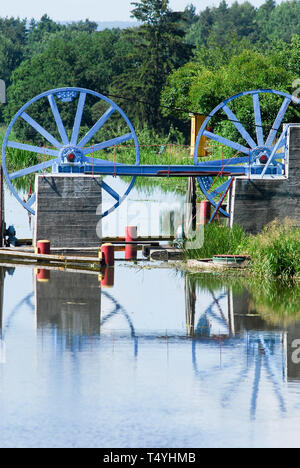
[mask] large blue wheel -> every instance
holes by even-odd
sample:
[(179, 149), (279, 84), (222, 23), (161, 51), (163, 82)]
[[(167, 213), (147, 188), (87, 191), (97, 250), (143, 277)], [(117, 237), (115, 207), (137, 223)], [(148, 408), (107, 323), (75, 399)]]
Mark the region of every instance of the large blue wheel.
[[(194, 163), (197, 164), (202, 161), (198, 157), (199, 146), (201, 137), (205, 137), (209, 140), (216, 142), (226, 147), (231, 149), (234, 154), (232, 158), (212, 161), (209, 164), (226, 170), (226, 164), (234, 165), (249, 164), (249, 166), (256, 161), (260, 161), (265, 167), (260, 176), (264, 176), (266, 169), (272, 161), (282, 165), (283, 175), (285, 171), (286, 141), (286, 131), (282, 130), (282, 124), (286, 113), (291, 103), (300, 104), (300, 99), (286, 93), (269, 89), (258, 89), (237, 94), (227, 99), (216, 107), (212, 111), (203, 123), (198, 134), (195, 147), (194, 159)], [(229, 217), (229, 213), (220, 207), (227, 193), (233, 182), (233, 178), (228, 178), (220, 184), (217, 184), (214, 177), (205, 176), (203, 177), (198, 177), (198, 183), (203, 193), (215, 209), (211, 219), (213, 219), (217, 211), (221, 212), (225, 217)], [(228, 104), (245, 96), (250, 96), (252, 103), (249, 108), (249, 113), (253, 114), (253, 123), (255, 127), (255, 134), (251, 136), (242, 123), (231, 109)], [(262, 101), (262, 95), (269, 95), (278, 96), (282, 101), (273, 124), (269, 125), (268, 134), (265, 134), (267, 125), (263, 122), (261, 109)], [(225, 138), (212, 132), (208, 128), (212, 120), (219, 113), (220, 119), (226, 119), (234, 125), (240, 138), (236, 141), (232, 141)], [(234, 103), (235, 108), (238, 107), (239, 101)], [(222, 170), (220, 170), (220, 176), (222, 176)], [(242, 138), (244, 144), (240, 143)]]
[[(35, 215), (34, 206), (37, 194), (32, 193), (28, 200), (23, 200), (13, 184), (18, 178), (45, 171), (58, 172), (59, 167), (69, 155), (76, 158), (80, 165), (87, 164), (91, 166), (97, 166), (117, 161), (109, 161), (101, 158), (101, 151), (115, 147), (131, 140), (135, 155), (135, 164), (139, 166), (140, 158), (138, 140), (134, 128), (126, 115), (113, 101), (97, 92), (81, 88), (67, 88), (52, 89), (35, 97), (24, 105), (15, 115), (9, 125), (4, 138), (2, 149), (2, 167), (8, 185), (18, 202), (31, 213)], [(46, 100), (46, 105), (50, 106), (52, 117), (56, 128), (56, 137), (30, 116), (30, 109), (36, 102)], [(92, 99), (91, 96), (102, 102), (105, 111), (99, 112), (96, 121), (83, 136), (80, 136), (82, 119), (87, 98)], [(33, 153), (40, 155), (40, 163), (9, 172), (9, 156), (8, 147), (24, 151), (28, 156)], [(102, 182), (102, 187), (112, 199), (110, 208), (103, 212), (101, 216), (106, 216), (119, 206), (122, 201), (126, 198), (133, 187), (136, 177), (132, 177), (131, 181), (124, 187), (121, 194), (113, 187), (111, 182)], [(42, 146), (16, 141), (11, 136), (14, 132), (14, 127), (19, 119), (31, 127), (43, 142)], [(118, 115), (121, 124), (120, 128), (126, 128), (125, 132), (120, 130), (121, 135), (110, 139), (106, 139), (91, 143), (92, 139), (101, 135), (101, 129), (111, 117)], [(73, 102), (74, 115), (73, 128), (69, 130), (64, 124), (61, 116), (64, 111), (63, 106)]]

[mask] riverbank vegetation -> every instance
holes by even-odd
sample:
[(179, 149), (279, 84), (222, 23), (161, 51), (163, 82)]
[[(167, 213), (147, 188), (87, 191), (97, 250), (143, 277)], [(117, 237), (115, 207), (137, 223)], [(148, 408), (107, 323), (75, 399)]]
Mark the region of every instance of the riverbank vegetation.
[(266, 226), (261, 233), (254, 235), (247, 235), (240, 226), (234, 225), (232, 229), (226, 226), (220, 226), (216, 223), (205, 226), (204, 231), (204, 241), (203, 246), (199, 249), (191, 250), (186, 252), (187, 258), (199, 259), (206, 258), (211, 258), (215, 255), (233, 255), (250, 256), (251, 260), (247, 271), (252, 277), (273, 279), (274, 278), (280, 278), (284, 280), (296, 279), (300, 279), (300, 229), (293, 220), (286, 218), (281, 224), (277, 219)]

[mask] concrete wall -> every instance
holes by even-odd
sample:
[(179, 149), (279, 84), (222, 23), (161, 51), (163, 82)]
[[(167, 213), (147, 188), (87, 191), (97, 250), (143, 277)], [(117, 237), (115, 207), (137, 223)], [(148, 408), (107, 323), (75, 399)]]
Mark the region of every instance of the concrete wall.
[(52, 247), (91, 247), (98, 246), (101, 239), (101, 220), (100, 216), (101, 210), (101, 177), (94, 177), (74, 174), (70, 175), (63, 174), (61, 175), (53, 175), (44, 177), (40, 175), (36, 175), (36, 185), (35, 190), (37, 195), (34, 237), (34, 246), (36, 241), (45, 239), (50, 240)]
[(276, 218), (282, 220), (287, 216), (296, 220), (300, 224), (300, 126), (296, 124), (290, 128), (289, 149), (289, 175), (288, 179), (282, 180), (255, 180), (251, 181), (238, 179), (236, 180), (232, 191), (231, 200), (231, 224), (236, 223), (244, 227), (248, 232), (255, 233), (261, 231), (264, 226)]

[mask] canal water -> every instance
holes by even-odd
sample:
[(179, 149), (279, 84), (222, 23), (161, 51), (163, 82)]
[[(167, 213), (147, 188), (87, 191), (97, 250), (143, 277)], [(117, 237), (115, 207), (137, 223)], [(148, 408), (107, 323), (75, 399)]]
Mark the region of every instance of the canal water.
[[(119, 261), (109, 273), (109, 288), (105, 286), (102, 278), (96, 274), (58, 271), (37, 275), (33, 267), (0, 267), (1, 329), (0, 354), (0, 447), (172, 447), (296, 447), (300, 445), (298, 432), (300, 420), (300, 296), (295, 285), (290, 291), (275, 284), (262, 285), (245, 283), (242, 279), (222, 279), (219, 275), (183, 273), (170, 265), (142, 263), (136, 265)], [(18, 219), (24, 236), (30, 232), (27, 216)]]

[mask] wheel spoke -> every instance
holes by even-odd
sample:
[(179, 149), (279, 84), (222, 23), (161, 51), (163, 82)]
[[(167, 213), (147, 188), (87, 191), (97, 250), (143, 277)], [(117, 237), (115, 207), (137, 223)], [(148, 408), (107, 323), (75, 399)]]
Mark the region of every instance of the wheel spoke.
[(133, 137), (132, 133), (131, 133), (100, 143), (84, 149), (83, 152), (84, 155), (94, 153), (92, 152), (97, 151), (110, 147), (123, 143), (129, 140), (133, 139)]
[(284, 140), (280, 141), (280, 146), (278, 146), (278, 149), (285, 147), (287, 142), (287, 141), (286, 137)]
[(62, 139), (62, 141), (64, 145), (68, 145), (69, 141), (63, 124), (57, 105), (53, 95), (54, 94), (50, 94), (48, 97), (52, 112), (56, 122), (58, 130)]
[(86, 93), (81, 92), (79, 97), (77, 109), (74, 124), (72, 133), (71, 142), (72, 145), (76, 145), (80, 129), (81, 122), (86, 98)]
[(49, 161), (46, 161), (30, 167), (22, 169), (13, 173), (9, 174), (9, 179), (12, 180), (32, 173), (37, 172), (41, 170), (46, 169), (50, 167), (55, 163), (57, 162), (57, 158)]
[(211, 139), (224, 145), (236, 150), (237, 151), (247, 154), (249, 154), (249, 148), (248, 148), (237, 143), (220, 136), (205, 130), (203, 133), (203, 135), (210, 139)]
[(102, 116), (83, 138), (77, 145), (79, 148), (83, 148), (88, 142), (95, 134), (105, 123), (110, 117), (113, 113), (115, 109), (111, 106)]
[(62, 148), (63, 145), (57, 140), (48, 132), (25, 112), (21, 113), (21, 117), (39, 133), (48, 141), (54, 146), (57, 148)]
[(108, 185), (103, 181), (101, 183), (102, 188), (109, 194), (118, 201), (120, 200), (120, 197), (118, 193), (116, 192)]
[(222, 184), (218, 187), (210, 192), (210, 191), (208, 192), (211, 197), (214, 198), (214, 197), (219, 195), (224, 192), (227, 188), (229, 184), (230, 180), (229, 182), (228, 180)]
[(286, 136), (288, 128), (288, 126), (282, 134), (275, 146), (273, 147), (272, 152), (269, 159), (264, 168), (261, 175), (262, 178), (265, 174), (269, 166), (276, 157), (276, 153), (278, 150), (278, 149), (282, 147), (282, 142), (286, 140)]
[(47, 149), (49, 148), (39, 147), (35, 146), (16, 142), (10, 141), (8, 141), (6, 146), (16, 149), (37, 153), (43, 155), (41, 154), (46, 154), (48, 155), (57, 157), (59, 155), (59, 151), (55, 150)]
[(253, 95), (253, 101), (254, 111), (255, 121), (256, 131), (258, 146), (264, 146), (264, 139), (262, 123), (260, 106), (259, 95), (258, 93), (257, 93)]
[(224, 109), (223, 110), (239, 132), (251, 148), (255, 148), (257, 146), (256, 143), (249, 134), (241, 123), (236, 116), (226, 104), (222, 109)]
[(215, 206), (215, 210), (210, 219), (209, 222), (210, 223), (213, 221), (217, 213), (220, 209), (225, 198), (229, 190), (232, 185), (235, 178), (233, 177), (232, 177), (224, 184), (223, 184), (225, 187), (222, 193), (221, 197), (219, 201)]
[(279, 129), (284, 116), (291, 101), (291, 98), (287, 97), (284, 100), (275, 120), (266, 142), (266, 146), (270, 147), (273, 143), (275, 137)]
[(27, 206), (30, 207), (35, 203), (36, 199), (36, 193), (34, 193), (26, 203)]

